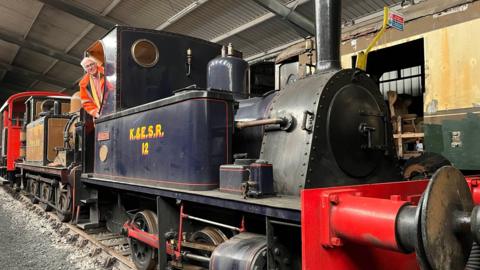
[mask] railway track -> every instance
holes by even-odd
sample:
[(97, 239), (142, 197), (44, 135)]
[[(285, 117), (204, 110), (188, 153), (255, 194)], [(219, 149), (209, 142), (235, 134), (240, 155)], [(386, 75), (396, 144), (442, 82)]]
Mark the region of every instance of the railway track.
[(8, 186), (3, 185), (2, 188), (14, 198), (24, 204), (26, 209), (47, 220), (53, 230), (57, 233), (69, 243), (77, 248), (88, 248), (90, 257), (94, 257), (101, 268), (107, 269), (124, 270), (137, 269), (130, 258), (130, 248), (126, 237), (122, 235), (109, 232), (105, 227), (85, 230), (80, 229), (74, 225), (67, 223), (62, 223), (54, 213), (46, 212), (37, 204), (31, 203), (30, 198), (21, 192), (16, 192)]

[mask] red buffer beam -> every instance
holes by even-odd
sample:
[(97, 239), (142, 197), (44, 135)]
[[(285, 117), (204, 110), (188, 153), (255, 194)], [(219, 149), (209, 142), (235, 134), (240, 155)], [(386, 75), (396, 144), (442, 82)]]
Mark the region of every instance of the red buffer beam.
[(395, 230), (396, 217), (400, 209), (410, 204), (416, 204), (429, 181), (416, 181), (376, 184), (368, 185), (327, 188), (306, 190), (302, 192), (302, 269), (315, 269), (319, 264), (324, 269), (418, 269), (415, 254), (404, 254), (399, 252), (401, 248), (397, 241)]

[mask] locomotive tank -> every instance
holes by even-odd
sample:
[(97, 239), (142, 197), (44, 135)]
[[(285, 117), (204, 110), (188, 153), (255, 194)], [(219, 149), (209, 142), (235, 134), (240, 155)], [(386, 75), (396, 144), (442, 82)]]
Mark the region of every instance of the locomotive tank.
[(101, 178), (160, 187), (172, 187), (193, 190), (204, 190), (213, 189), (218, 186), (218, 166), (231, 161), (231, 137), (233, 117), (233, 101), (231, 93), (205, 90), (206, 83), (207, 63), (220, 53), (221, 45), (202, 40), (170, 33), (118, 26), (87, 50), (88, 54), (98, 59), (105, 65), (107, 92), (101, 111), (101, 117), (96, 120), (93, 175)]
[[(301, 189), (391, 181), (401, 179), (395, 155), (391, 127), (388, 121), (388, 110), (375, 82), (365, 72), (355, 69), (341, 69), (339, 59), (340, 23), (339, 14), (334, 14), (339, 8), (326, 7), (325, 1), (317, 1), (316, 7), (317, 31), (316, 36), (330, 38), (317, 38), (317, 68), (316, 73), (286, 86), (286, 87), (256, 100), (241, 100), (235, 118), (238, 130), (235, 135), (234, 153), (247, 153), (248, 158), (257, 158), (267, 161), (273, 165), (273, 175), (276, 191), (281, 194), (298, 195)], [(257, 123), (248, 124), (252, 120)]]

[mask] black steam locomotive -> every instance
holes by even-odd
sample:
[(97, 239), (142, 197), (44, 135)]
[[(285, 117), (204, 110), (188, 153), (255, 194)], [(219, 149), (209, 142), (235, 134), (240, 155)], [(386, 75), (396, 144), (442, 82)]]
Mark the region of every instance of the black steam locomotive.
[[(170, 33), (118, 26), (90, 47), (86, 53), (100, 61), (105, 69), (106, 86), (100, 117), (94, 121), (83, 112), (78, 112), (78, 98), (72, 98), (70, 111), (60, 110), (62, 100), (50, 100), (51, 105), (40, 115), (27, 121), (27, 158), (16, 166), (21, 169), (21, 179), (34, 202), (39, 202), (47, 209), (54, 208), (64, 221), (70, 221), (85, 229), (105, 226), (113, 232), (123, 232), (129, 237), (133, 260), (138, 269), (152, 269), (159, 265), (163, 269), (295, 269), (300, 269), (307, 255), (302, 244), (302, 218), (305, 201), (301, 203), (301, 192), (306, 190), (390, 182), (401, 179), (395, 156), (391, 127), (386, 106), (375, 82), (365, 73), (356, 69), (341, 69), (339, 62), (340, 24), (340, 1), (317, 1), (317, 18), (322, 12), (322, 22), (317, 19), (317, 38), (317, 44), (316, 73), (278, 90), (252, 97), (248, 89), (248, 65), (231, 46), (227, 48), (202, 40)], [(402, 255), (401, 259), (416, 262), (414, 257)]]
[[(151, 269), (159, 256), (162, 266), (168, 261), (172, 267), (182, 268), (184, 264), (210, 265), (210, 269), (230, 269), (236, 265), (250, 264), (260, 266), (266, 265), (266, 256), (258, 256), (267, 249), (265, 225), (276, 227), (276, 222), (283, 224), (270, 236), (277, 239), (269, 245), (282, 251), (271, 258), (285, 269), (300, 268), (300, 191), (305, 188), (325, 187), (400, 179), (395, 160), (385, 106), (375, 84), (364, 73), (354, 70), (340, 70), (338, 66), (329, 68), (280, 91), (272, 91), (262, 96), (249, 98), (248, 85), (248, 65), (230, 46), (217, 58), (222, 46), (191, 38), (152, 30), (117, 27), (90, 48), (86, 53), (100, 60), (105, 67), (108, 88), (102, 108), (102, 116), (96, 120), (94, 130), (88, 117), (70, 116), (55, 111), (27, 125), (27, 139), (34, 128), (48, 129), (43, 133), (59, 137), (66, 147), (39, 146), (43, 152), (53, 154), (55, 149), (63, 162), (59, 165), (53, 163), (55, 156), (42, 156), (38, 162), (29, 156), (35, 144), (33, 138), (27, 140), (27, 157), (20, 167), (33, 201), (39, 201), (47, 209), (54, 208), (64, 221), (72, 219), (80, 227), (86, 229), (106, 224), (111, 231), (129, 230), (132, 235), (136, 228), (160, 239), (159, 254), (139, 237), (130, 237), (133, 260), (140, 269)], [(231, 258), (230, 250), (243, 253), (240, 260)], [(182, 230), (178, 230), (178, 216), (185, 219)], [(53, 120), (62, 122), (55, 127), (46, 123)], [(280, 232), (288, 230), (295, 232), (287, 236)], [(236, 250), (245, 244), (249, 247), (243, 251)], [(204, 246), (197, 247), (193, 244), (201, 242)], [(130, 219), (132, 225), (123, 226)], [(223, 247), (212, 249), (223, 242)]]
[[(78, 224), (85, 228), (96, 226), (103, 220), (101, 208), (102, 198), (108, 191), (112, 203), (107, 224), (113, 230), (124, 222), (131, 209), (142, 209), (133, 215), (132, 223), (143, 231), (158, 236), (160, 240), (159, 253), (160, 264), (180, 268), (187, 264), (210, 265), (210, 269), (232, 269), (237, 265), (266, 265), (267, 257), (258, 255), (267, 249), (265, 228), (278, 221), (287, 224), (268, 236), (276, 239), (269, 248), (280, 250), (272, 259), (283, 269), (300, 268), (300, 189), (366, 183), (400, 179), (396, 166), (386, 108), (375, 84), (362, 72), (355, 70), (340, 70), (338, 63), (338, 49), (328, 43), (334, 52), (326, 58), (333, 64), (324, 68), (324, 58), (319, 58), (318, 73), (287, 88), (254, 98), (248, 98), (247, 64), (235, 56), (235, 51), (230, 48), (216, 59), (221, 49), (218, 45), (172, 34), (118, 27), (89, 49), (88, 54), (104, 61), (106, 76), (112, 86), (102, 109), (102, 117), (96, 121), (93, 170), (84, 172), (82, 179), (92, 195), (85, 200), (91, 202), (89, 223)], [(156, 256), (143, 241), (132, 237), (134, 260), (138, 266), (149, 268)], [(157, 207), (126, 193), (132, 192), (156, 199)], [(194, 242), (217, 246), (222, 241), (222, 246), (211, 251), (205, 247), (194, 248)], [(140, 233), (129, 226), (129, 236)], [(280, 232), (288, 230), (296, 232), (288, 236)], [(232, 258), (232, 249), (240, 258)], [(136, 250), (149, 250), (142, 254)]]

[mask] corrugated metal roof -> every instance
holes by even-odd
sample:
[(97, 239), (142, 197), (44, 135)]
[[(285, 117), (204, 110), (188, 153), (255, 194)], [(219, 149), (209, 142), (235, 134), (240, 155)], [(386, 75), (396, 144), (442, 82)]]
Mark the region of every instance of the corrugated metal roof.
[[(351, 21), (377, 12), (382, 10), (386, 6), (392, 6), (396, 5), (402, 1), (395, 0), (364, 0), (360, 1), (356, 0), (342, 0), (342, 22)], [(315, 18), (314, 1), (310, 1), (303, 5), (299, 6), (296, 10), (308, 18), (313, 21)]]
[(2, 30), (6, 30), (12, 33), (23, 36), (28, 32), (37, 15), (39, 10), (42, 8), (43, 4), (39, 2), (35, 1), (25, 0), (2, 0), (0, 3), (0, 11), (1, 17), (0, 22), (0, 26)]
[(133, 0), (131, 1), (123, 1), (108, 15), (111, 17), (133, 26), (154, 29), (170, 18), (172, 16), (193, 2), (192, 0), (166, 0), (162, 1), (142, 0)]
[(9, 63), (13, 61), (15, 57), (15, 53), (16, 53), (19, 47), (17, 45), (0, 40), (0, 59), (2, 62), (6, 62)]
[(2, 82), (19, 86), (23, 88), (29, 88), (30, 84), (34, 82), (34, 80), (32, 79), (16, 73), (10, 72), (8, 72), (3, 79), (3, 81)]
[(82, 74), (83, 73), (83, 69), (79, 65), (75, 66), (68, 63), (63, 62), (59, 61), (46, 75), (56, 78), (62, 78), (64, 81), (69, 82), (73, 85), (74, 82), (79, 78), (78, 74)]
[[(227, 44), (230, 42), (239, 50), (243, 52), (246, 59), (249, 56), (267, 51), (281, 44), (287, 43), (299, 39), (299, 36), (296, 31), (291, 28), (285, 21), (278, 17), (273, 18), (268, 20), (261, 24), (255, 26), (249, 29), (222, 41), (222, 43)], [(275, 35), (265, 35), (265, 33), (275, 33)]]
[(251, 21), (269, 12), (252, 1), (245, 1), (229, 0), (219, 1), (211, 0), (188, 15), (188, 19), (182, 20), (169, 27), (165, 30), (210, 40), (227, 32)]
[(71, 15), (49, 6), (45, 6), (32, 27), (27, 39), (44, 44), (50, 47), (63, 51), (89, 24), (87, 21)]
[(104, 9), (108, 7), (113, 1), (111, 0), (100, 0), (102, 1), (96, 0), (69, 0), (71, 1), (86, 8), (87, 9), (89, 9), (98, 13), (102, 13)]
[(402, 1), (385, 0), (387, 1), (371, 0), (356, 1), (354, 0), (344, 0), (343, 4), (342, 17), (343, 20), (353, 20), (382, 10), (384, 6), (391, 6), (397, 4)]
[(107, 30), (103, 28), (96, 26), (94, 26), (89, 32), (89, 33), (82, 38), (75, 46), (73, 46), (69, 53), (80, 57), (82, 56), (86, 48), (87, 48), (92, 44), (103, 36), (107, 33)]
[[(104, 0), (70, 0), (62, 3), (73, 4), (100, 17), (113, 19), (135, 27), (156, 28), (175, 16), (179, 18), (167, 26), (165, 30), (209, 40), (215, 39), (224, 44), (232, 42), (237, 49), (243, 52), (245, 57), (256, 56), (302, 38), (291, 26), (280, 18), (274, 16), (251, 0), (240, 1), (236, 0)], [(42, 45), (76, 57), (81, 58), (85, 49), (108, 31), (92, 23), (56, 8), (35, 0), (0, 0), (0, 32), (13, 33), (33, 43)], [(61, 80), (68, 84), (72, 83), (82, 76), (83, 72), (81, 68), (26, 49), (19, 50), (17, 45), (0, 40), (0, 61)], [(343, 0), (342, 20), (346, 22), (356, 20), (362, 17), (379, 12), (386, 5), (390, 6), (398, 4), (402, 0)], [(4, 73), (3, 85), (9, 83), (28, 88), (35, 81), (28, 78), (0, 70), (0, 82)], [(314, 2), (312, 0), (299, 6), (296, 10), (311, 20), (314, 21)], [(33, 85), (33, 89), (50, 87), (47, 83), (37, 82)], [(285, 4), (292, 3), (292, 0), (279, 0)], [(184, 14), (186, 7), (193, 8)], [(202, 4), (195, 7), (193, 3)]]
[(13, 65), (19, 67), (30, 70), (36, 72), (41, 73), (56, 59), (32, 51), (27, 49), (19, 49), (19, 51), (14, 60)]

